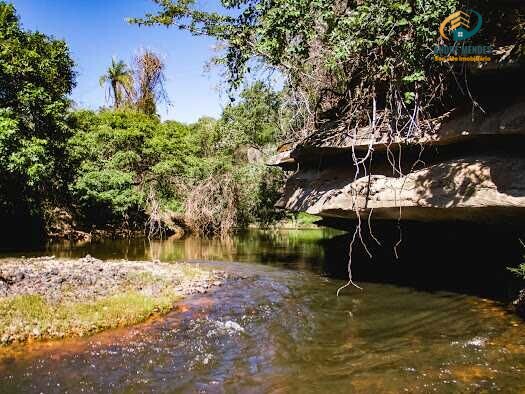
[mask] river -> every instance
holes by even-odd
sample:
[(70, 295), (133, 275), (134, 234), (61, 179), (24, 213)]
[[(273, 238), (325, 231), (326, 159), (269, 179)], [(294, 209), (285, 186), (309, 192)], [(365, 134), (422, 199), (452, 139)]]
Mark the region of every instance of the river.
[(453, 286), (415, 286), (409, 281), (390, 281), (360, 273), (358, 266), (355, 275), (363, 289), (349, 288), (336, 298), (336, 291), (344, 282), (345, 255), (337, 252), (333, 239), (342, 236), (332, 231), (304, 230), (273, 232), (253, 231), (223, 240), (192, 239), (149, 242), (144, 240), (114, 241), (82, 245), (56, 244), (43, 251), (22, 253), (26, 255), (54, 254), (58, 257), (94, 256), (105, 259), (159, 259), (163, 261), (185, 260), (242, 273), (248, 279), (233, 281), (207, 294), (193, 296), (179, 303), (174, 311), (166, 316), (131, 328), (113, 330), (90, 337), (14, 346), (0, 349), (0, 393), (115, 392), (119, 393), (166, 392), (326, 393), (433, 392), (513, 392), (525, 390), (525, 333), (522, 321), (509, 312), (498, 296), (488, 296), (476, 286), (460, 291)]

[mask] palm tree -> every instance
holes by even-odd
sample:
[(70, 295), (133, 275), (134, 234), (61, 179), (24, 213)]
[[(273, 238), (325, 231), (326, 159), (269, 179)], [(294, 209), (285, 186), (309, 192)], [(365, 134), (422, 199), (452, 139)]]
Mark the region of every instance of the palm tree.
[(115, 108), (119, 108), (123, 102), (123, 98), (131, 99), (133, 95), (133, 77), (132, 72), (123, 61), (113, 58), (111, 64), (106, 73), (100, 77), (100, 85), (103, 86), (107, 84), (109, 97), (113, 96)]

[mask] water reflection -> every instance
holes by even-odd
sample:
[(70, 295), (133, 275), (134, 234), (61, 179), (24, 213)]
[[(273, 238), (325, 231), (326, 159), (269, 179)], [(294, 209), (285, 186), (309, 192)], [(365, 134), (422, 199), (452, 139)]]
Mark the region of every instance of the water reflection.
[[(252, 392), (256, 393), (279, 392), (359, 393), (392, 392), (516, 392), (524, 389), (525, 341), (523, 323), (493, 299), (479, 297), (475, 286), (463, 282), (463, 288), (455, 287), (455, 280), (444, 281), (440, 275), (462, 272), (451, 268), (465, 260), (443, 259), (448, 255), (464, 259), (467, 254), (444, 250), (426, 254), (429, 259), (421, 259), (416, 248), (413, 253), (416, 257), (394, 262), (385, 257), (372, 262), (360, 257), (355, 260), (355, 275), (366, 290), (350, 289), (337, 299), (335, 290), (345, 282), (347, 236), (335, 232), (309, 231), (248, 232), (228, 240), (190, 238), (149, 243), (145, 240), (115, 241), (81, 245), (59, 244), (39, 253), (51, 253), (59, 257), (75, 257), (87, 254), (106, 259), (223, 260), (211, 266), (243, 272), (249, 279), (230, 283), (213, 293), (184, 300), (166, 317), (131, 328), (111, 331), (89, 338), (70, 339), (62, 342), (40, 343), (0, 350), (0, 393), (46, 392)], [(490, 273), (494, 265), (476, 279), (482, 283), (501, 284)], [(228, 321), (240, 325), (243, 331), (229, 329)], [(474, 263), (466, 262), (467, 272), (483, 257), (479, 254)], [(495, 255), (485, 253), (490, 260)]]
[[(155, 260), (168, 261), (193, 260), (207, 260), (253, 262), (267, 264), (274, 264), (299, 269), (307, 269), (319, 272), (322, 268), (325, 252), (322, 241), (343, 233), (341, 231), (327, 229), (317, 229), (313, 230), (273, 230), (263, 231), (255, 230), (243, 232), (232, 237), (220, 238), (202, 238), (191, 236), (184, 239), (151, 240), (143, 239), (121, 240), (107, 240), (96, 243), (74, 244), (66, 242), (51, 244), (47, 249), (46, 253), (65, 258), (83, 257), (88, 254), (101, 259)], [(43, 252), (33, 252), (39, 254)]]

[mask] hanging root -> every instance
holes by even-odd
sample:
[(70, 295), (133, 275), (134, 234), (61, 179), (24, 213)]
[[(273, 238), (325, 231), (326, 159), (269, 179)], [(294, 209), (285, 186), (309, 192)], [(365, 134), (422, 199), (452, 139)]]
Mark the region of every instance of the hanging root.
[(403, 239), (402, 236), (401, 220), (402, 216), (402, 207), (399, 207), (399, 214), (397, 224), (398, 229), (399, 233), (399, 238), (397, 243), (395, 244), (394, 249), (396, 260), (399, 260), (399, 257), (397, 249), (401, 244)]
[(352, 275), (351, 265), (352, 263), (352, 256), (353, 246), (359, 231), (359, 225), (357, 225), (355, 230), (349, 248), (348, 272), (349, 278), (347, 283), (339, 288), (337, 291), (337, 296), (339, 297), (341, 291), (351, 285), (361, 290), (364, 290), (359, 286), (353, 282)]
[(375, 242), (380, 246), (381, 246), (381, 242), (377, 239), (373, 233), (372, 229), (371, 220), (372, 215), (374, 208), (371, 208), (368, 217), (368, 227), (370, 235)]

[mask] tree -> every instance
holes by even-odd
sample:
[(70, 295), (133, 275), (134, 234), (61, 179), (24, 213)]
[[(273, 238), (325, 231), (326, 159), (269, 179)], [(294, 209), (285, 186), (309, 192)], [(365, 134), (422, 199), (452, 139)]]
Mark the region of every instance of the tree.
[[(471, 93), (476, 68), (452, 63), (434, 61), (433, 48), (443, 43), (437, 34), (440, 22), (463, 5), (457, 0), (406, 1), (402, 0), (335, 0), (221, 0), (222, 10), (210, 12), (203, 9), (194, 0), (154, 1), (160, 7), (158, 12), (131, 21), (138, 24), (176, 26), (197, 35), (210, 36), (220, 41), (225, 50), (215, 61), (226, 66), (228, 80), (235, 89), (257, 61), (284, 74), (293, 102), (301, 103), (300, 109), (305, 115), (304, 125), (310, 132), (319, 130), (330, 121), (342, 121), (344, 130), (370, 126), (371, 131), (380, 128), (399, 137), (410, 137), (429, 128), (427, 121), (455, 107), (469, 103), (478, 109), (479, 105)], [(491, 45), (496, 48), (494, 59), (500, 63), (521, 63), (524, 55), (525, 17), (519, 7), (495, 7), (492, 1), (481, 0), (474, 6), (483, 16), (484, 26), (471, 45)], [(481, 80), (478, 84), (481, 88), (486, 81)]]
[(172, 121), (161, 123), (159, 119), (132, 109), (120, 110), (104, 110), (97, 113), (89, 111), (78, 111), (74, 114), (76, 133), (69, 141), (68, 152), (76, 168), (70, 187), (84, 224), (103, 226), (112, 224), (120, 226), (126, 224), (142, 228), (145, 213), (149, 214), (153, 202), (164, 210), (175, 210), (183, 204), (177, 186), (181, 182), (177, 180), (185, 175), (188, 158), (192, 154), (187, 142), (188, 126)]
[(149, 50), (145, 50), (139, 55), (134, 58), (135, 68), (134, 74), (137, 96), (136, 94), (135, 104), (138, 110), (146, 114), (151, 115), (156, 114), (157, 104), (160, 101), (169, 102), (167, 94), (164, 87), (165, 79), (164, 71), (165, 65), (159, 55)]
[(68, 153), (74, 169), (74, 178), (69, 185), (80, 224), (87, 228), (92, 226), (143, 229), (145, 224), (149, 234), (158, 234), (158, 229), (184, 216), (187, 224), (197, 233), (224, 233), (256, 221), (266, 223), (277, 217), (273, 208), (282, 182), (282, 174), (260, 163), (250, 163), (247, 156), (238, 155), (238, 146), (252, 145), (264, 150), (272, 150), (278, 129), (276, 124), (279, 95), (258, 82), (242, 93), (240, 102), (225, 109), (221, 119), (202, 118), (195, 124), (187, 125), (174, 121), (161, 122), (159, 118), (133, 108), (103, 110), (98, 112), (77, 111), (71, 115), (75, 133), (68, 143)]
[(133, 74), (126, 64), (121, 60), (114, 59), (113, 57), (112, 62), (107, 71), (104, 75), (100, 77), (100, 86), (108, 85), (108, 96), (113, 98), (115, 108), (120, 108), (123, 103), (126, 99), (130, 100), (133, 95)]
[[(62, 200), (67, 193), (62, 193), (69, 181), (67, 158), (64, 154), (66, 142), (72, 132), (67, 123), (67, 111), (70, 106), (68, 96), (75, 84), (74, 64), (66, 44), (40, 33), (22, 30), (14, 6), (0, 1), (0, 214), (2, 223), (12, 222), (21, 229), (26, 224), (39, 216), (44, 203), (51, 200)], [(12, 228), (4, 228), (9, 233), (13, 233)], [(24, 228), (26, 233), (32, 229)]]
[(240, 145), (248, 145), (260, 148), (266, 144), (275, 142), (279, 134), (279, 110), (281, 103), (281, 95), (273, 90), (268, 86), (261, 82), (257, 82), (241, 92), (239, 103), (235, 105), (231, 104), (224, 109), (218, 128), (221, 139), (220, 143), (223, 149), (228, 147), (233, 150)]

